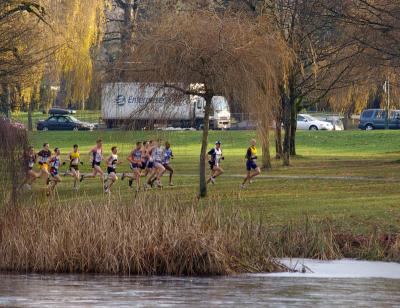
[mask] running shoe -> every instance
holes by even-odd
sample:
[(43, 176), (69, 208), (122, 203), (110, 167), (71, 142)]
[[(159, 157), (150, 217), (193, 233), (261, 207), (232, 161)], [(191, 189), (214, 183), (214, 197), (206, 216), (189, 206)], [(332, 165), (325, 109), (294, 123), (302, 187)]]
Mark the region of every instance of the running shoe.
[(104, 192), (107, 193), (109, 192), (109, 189), (107, 185), (104, 185)]
[(128, 184), (130, 188), (132, 188), (133, 182), (132, 178), (131, 180), (130, 178)]
[[(122, 173), (121, 180), (124, 180), (126, 176), (125, 173)], [(130, 185), (131, 187), (131, 184)]]
[(210, 180), (213, 185), (215, 184), (215, 178), (211, 177)]
[(80, 182), (82, 182), (84, 178), (84, 175), (81, 175), (80, 178)]
[(47, 178), (46, 183), (46, 185), (49, 185), (50, 183), (50, 178)]
[(243, 189), (247, 188), (246, 187), (244, 184), (240, 184), (240, 188)]

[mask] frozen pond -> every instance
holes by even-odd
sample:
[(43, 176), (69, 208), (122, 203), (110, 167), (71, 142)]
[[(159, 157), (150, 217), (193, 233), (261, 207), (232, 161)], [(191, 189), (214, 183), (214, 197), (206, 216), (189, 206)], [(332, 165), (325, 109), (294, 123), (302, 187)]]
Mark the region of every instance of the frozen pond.
[(4, 274), (0, 275), (0, 306), (9, 307), (90, 307), (175, 306), (206, 307), (222, 305), (242, 307), (246, 306), (303, 307), (325, 307), (330, 306), (353, 307), (400, 307), (400, 263), (367, 262), (347, 260), (327, 262), (321, 262), (309, 260), (283, 260), (288, 264), (297, 265), (298, 269), (307, 268), (307, 273), (291, 273), (244, 275), (229, 277), (178, 278), (170, 277), (122, 277), (98, 275), (40, 275)]

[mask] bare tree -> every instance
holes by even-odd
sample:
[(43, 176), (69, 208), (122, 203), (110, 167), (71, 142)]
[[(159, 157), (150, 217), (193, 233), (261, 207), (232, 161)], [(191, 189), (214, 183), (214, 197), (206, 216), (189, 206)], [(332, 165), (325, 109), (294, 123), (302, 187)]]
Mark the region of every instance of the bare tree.
[[(361, 53), (361, 49), (354, 48), (353, 40), (340, 31), (339, 22), (330, 9), (340, 6), (341, 1), (313, 0), (272, 0), (264, 2), (262, 12), (270, 17), (296, 55), (295, 62), (288, 75), (287, 86), (281, 85), (281, 108), (276, 110), (280, 114), (276, 116), (277, 121), (282, 120), (285, 133), (282, 150), (284, 165), (290, 165), (290, 156), (296, 154), (295, 140), (297, 112), (302, 108), (316, 103), (322, 99), (341, 82), (346, 83), (353, 64), (353, 60)], [(277, 154), (280, 150), (282, 142), (277, 133)], [(282, 126), (278, 122), (277, 127)]]
[[(400, 5), (397, 1), (379, 0), (361, 0), (349, 1), (342, 0), (324, 3), (324, 8), (335, 26), (335, 31), (341, 34), (348, 46), (341, 53), (346, 54), (351, 63), (345, 61), (333, 62), (328, 71), (330, 78), (325, 78), (332, 82), (336, 72), (346, 70), (339, 80), (334, 83), (326, 97), (331, 109), (342, 112), (345, 116), (345, 125), (349, 120), (353, 112), (361, 112), (362, 109), (377, 103), (375, 107), (379, 108), (380, 102), (386, 100), (383, 90), (383, 84), (387, 81), (391, 83), (393, 96), (392, 105), (396, 106), (399, 89), (398, 73), (400, 54), (397, 47), (400, 40)], [(357, 57), (350, 57), (351, 50)]]
[[(128, 70), (131, 80), (139, 80), (150, 83), (158, 82), (185, 95), (195, 95), (203, 97), (206, 101), (203, 134), (200, 158), (200, 196), (205, 197), (207, 192), (205, 175), (207, 154), (209, 121), (212, 105), (212, 96), (219, 95), (229, 97), (241, 104), (251, 106), (254, 110), (258, 106), (262, 106), (261, 112), (268, 110), (278, 101), (278, 84), (282, 83), (284, 72), (290, 65), (291, 55), (279, 34), (275, 32), (266, 19), (261, 17), (256, 19), (252, 18), (245, 14), (233, 13), (228, 10), (219, 13), (208, 9), (197, 9), (177, 12), (169, 12), (157, 20), (152, 20), (141, 36), (132, 57), (136, 62), (129, 65), (123, 63), (115, 69)], [(202, 85), (194, 88), (194, 84)]]

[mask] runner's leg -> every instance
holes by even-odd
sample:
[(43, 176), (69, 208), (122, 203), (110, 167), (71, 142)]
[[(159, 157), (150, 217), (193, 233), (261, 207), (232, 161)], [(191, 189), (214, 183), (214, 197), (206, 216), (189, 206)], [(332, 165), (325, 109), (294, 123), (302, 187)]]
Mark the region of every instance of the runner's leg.
[(261, 171), (259, 167), (258, 166), (255, 170), (255, 172), (250, 176), (249, 180), (261, 174)]
[(165, 169), (163, 173), (165, 173), (165, 170), (168, 170), (169, 172), (169, 185), (172, 185), (172, 178), (174, 171), (174, 169), (169, 165), (165, 165), (165, 167), (164, 165)]

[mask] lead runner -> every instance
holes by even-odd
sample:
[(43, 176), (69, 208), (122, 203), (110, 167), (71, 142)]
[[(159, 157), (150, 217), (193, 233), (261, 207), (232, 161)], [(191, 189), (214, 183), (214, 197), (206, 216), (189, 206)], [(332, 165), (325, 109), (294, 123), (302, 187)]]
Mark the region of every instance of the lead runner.
[[(261, 171), (259, 167), (258, 167), (256, 163), (257, 157), (256, 140), (251, 138), (250, 142), (250, 146), (247, 150), (246, 155), (247, 162), (246, 160), (246, 167), (247, 173), (245, 178), (240, 186), (240, 188), (244, 189), (247, 181), (251, 184), (252, 179), (257, 176), (260, 175)], [(254, 173), (251, 173), (252, 168), (254, 171)]]

